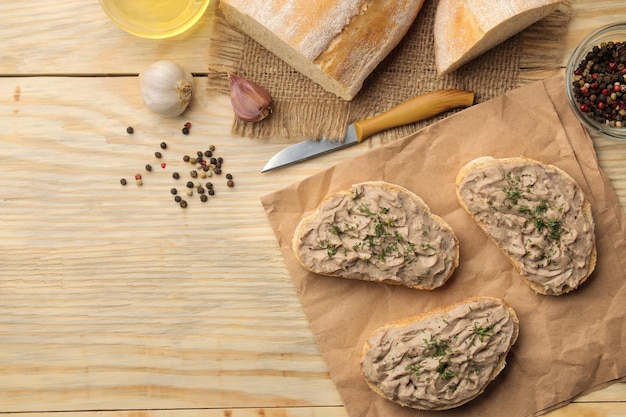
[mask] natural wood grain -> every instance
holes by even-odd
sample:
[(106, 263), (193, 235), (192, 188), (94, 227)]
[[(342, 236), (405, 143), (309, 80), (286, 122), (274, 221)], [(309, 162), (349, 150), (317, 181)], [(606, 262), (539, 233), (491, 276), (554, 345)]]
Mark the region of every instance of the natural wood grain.
[[(232, 112), (227, 98), (207, 95), (205, 79), (197, 76), (197, 93), (190, 109), (182, 118), (164, 119), (147, 111), (140, 100), (134, 75), (159, 58), (173, 58), (193, 72), (204, 74), (212, 22), (208, 14), (197, 28), (177, 38), (160, 41), (140, 39), (121, 31), (108, 19), (95, 0), (80, 3), (70, 0), (22, 2), (0, 1), (0, 177), (0, 416), (128, 417), (249, 416), (288, 417), (347, 416), (315, 344), (258, 197), (381, 144), (375, 140), (289, 168), (259, 175), (263, 164), (285, 144), (231, 136)], [(212, 143), (226, 161), (224, 171), (234, 174), (236, 186), (228, 189), (223, 178), (213, 177), (218, 194), (203, 205), (194, 196), (186, 210), (175, 205), (169, 190), (176, 185), (170, 174), (177, 169), (185, 179), (190, 167), (182, 163), (182, 155), (207, 148)], [(626, 12), (623, 1), (572, 1), (572, 20), (566, 43), (569, 50), (592, 28), (621, 19)], [(579, 399), (549, 416), (626, 416), (626, 384), (617, 384)], [(620, 201), (626, 208), (626, 142), (594, 138), (600, 164), (616, 189)], [(152, 156), (163, 140), (169, 144), (162, 161)], [(181, 135), (180, 129), (185, 121), (193, 122), (191, 135)], [(134, 173), (143, 173), (144, 186), (134, 185)], [(144, 172), (145, 163), (152, 163), (153, 172)], [(118, 182), (123, 176), (130, 182), (123, 188)], [(127, 125), (136, 128), (132, 136), (125, 132)]]

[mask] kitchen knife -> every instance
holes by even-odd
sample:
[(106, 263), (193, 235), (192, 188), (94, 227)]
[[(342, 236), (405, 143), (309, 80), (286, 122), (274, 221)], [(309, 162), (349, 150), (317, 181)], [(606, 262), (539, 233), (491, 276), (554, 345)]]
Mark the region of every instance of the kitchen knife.
[(313, 139), (304, 141), (288, 147), (275, 154), (267, 163), (263, 169), (262, 173), (299, 162), (356, 144), (373, 135), (382, 131), (427, 119), (444, 112), (455, 108), (472, 106), (474, 99), (474, 92), (462, 90), (437, 90), (420, 95), (403, 102), (387, 111), (367, 119), (361, 120), (349, 125), (343, 140), (334, 141)]

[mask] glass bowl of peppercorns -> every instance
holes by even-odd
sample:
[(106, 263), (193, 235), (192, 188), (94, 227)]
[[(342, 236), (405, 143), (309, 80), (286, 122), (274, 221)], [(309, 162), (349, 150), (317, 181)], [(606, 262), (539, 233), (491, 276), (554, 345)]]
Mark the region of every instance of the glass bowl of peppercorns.
[(589, 34), (581, 41), (568, 61), (566, 73), (566, 90), (569, 101), (575, 113), (583, 123), (591, 130), (613, 138), (626, 139), (626, 23), (616, 23), (601, 28)]

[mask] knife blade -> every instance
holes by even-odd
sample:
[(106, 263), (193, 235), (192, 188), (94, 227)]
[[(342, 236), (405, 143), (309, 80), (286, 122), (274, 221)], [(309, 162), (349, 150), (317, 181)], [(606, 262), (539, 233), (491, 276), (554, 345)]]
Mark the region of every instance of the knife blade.
[(261, 172), (263, 173), (303, 161), (350, 146), (360, 143), (365, 139), (382, 131), (427, 119), (456, 108), (472, 106), (474, 99), (474, 93), (470, 91), (447, 89), (434, 91), (419, 95), (407, 100), (384, 112), (367, 119), (360, 120), (348, 125), (343, 140), (333, 141), (324, 139), (320, 140), (312, 139), (304, 141), (288, 147), (275, 154), (267, 163)]

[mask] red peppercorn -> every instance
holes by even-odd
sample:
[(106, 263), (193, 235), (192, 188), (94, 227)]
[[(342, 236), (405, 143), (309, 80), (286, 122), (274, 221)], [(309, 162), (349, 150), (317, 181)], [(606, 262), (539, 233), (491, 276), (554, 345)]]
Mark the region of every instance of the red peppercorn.
[(608, 66), (610, 70), (615, 70), (617, 67), (617, 63), (613, 61), (608, 63)]
[(603, 89), (602, 92), (602, 94), (606, 96), (610, 95), (610, 93), (609, 89)]
[(617, 92), (621, 91), (621, 86), (620, 84), (616, 82), (614, 85), (614, 91)]
[(601, 109), (601, 110), (605, 108), (605, 103), (603, 102), (599, 102), (597, 105), (598, 108)]
[(161, 163), (161, 168), (165, 169), (166, 167), (166, 163)]
[(580, 106), (580, 110), (585, 113), (589, 111), (589, 109), (587, 105), (585, 104), (581, 104)]
[(142, 178), (141, 174), (137, 173), (135, 176), (136, 181), (137, 180), (141, 180)]
[(187, 127), (185, 128), (190, 129), (192, 125), (191, 124), (190, 122), (186, 122), (184, 125), (184, 127)]

